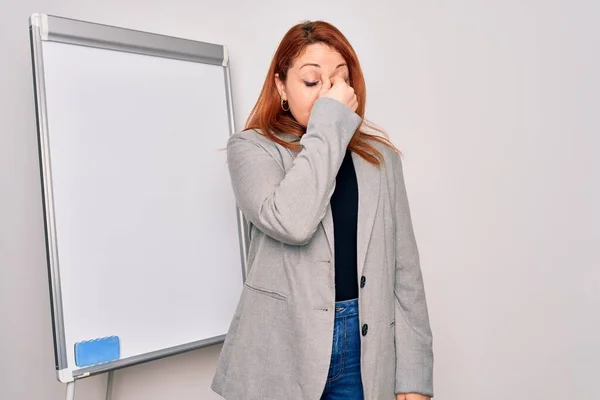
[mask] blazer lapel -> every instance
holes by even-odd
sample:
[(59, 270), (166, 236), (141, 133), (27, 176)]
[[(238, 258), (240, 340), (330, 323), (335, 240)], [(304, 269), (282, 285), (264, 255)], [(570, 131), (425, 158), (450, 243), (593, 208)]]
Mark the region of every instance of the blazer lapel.
[(334, 240), (334, 227), (332, 215), (331, 205), (329, 204), (325, 215), (321, 222), (324, 229), (325, 235), (327, 239), (329, 246), (332, 259), (331, 261), (333, 266), (335, 253)]
[(369, 163), (358, 155), (352, 152), (353, 161), (357, 177), (359, 197), (357, 234), (357, 269), (359, 280), (362, 275), (366, 259), (367, 251), (373, 228), (380, 195), (380, 183), (381, 169), (376, 166)]
[[(335, 250), (334, 239), (334, 228), (332, 214), (331, 205), (328, 205), (325, 215), (321, 222), (323, 228), (327, 239), (330, 250), (331, 257), (332, 257), (331, 261), (333, 264), (334, 260), (333, 258)], [(298, 154), (300, 150), (295, 150), (287, 149), (287, 150), (291, 157), (289, 162), (284, 161), (285, 166), (284, 167), (286, 171), (290, 167), (292, 162)], [(280, 136), (285, 140), (290, 142), (294, 142), (300, 140), (295, 136), (290, 134), (284, 133), (280, 133)]]
[[(379, 202), (381, 169), (369, 163), (357, 154), (352, 153), (352, 157), (357, 179), (359, 197), (357, 229), (357, 269), (359, 280), (362, 275), (366, 258), (367, 250), (374, 224), (375, 216)], [(329, 204), (325, 216), (321, 222), (326, 236), (332, 257), (332, 263), (335, 256), (334, 229), (331, 207)], [(293, 160), (299, 152), (289, 150)]]

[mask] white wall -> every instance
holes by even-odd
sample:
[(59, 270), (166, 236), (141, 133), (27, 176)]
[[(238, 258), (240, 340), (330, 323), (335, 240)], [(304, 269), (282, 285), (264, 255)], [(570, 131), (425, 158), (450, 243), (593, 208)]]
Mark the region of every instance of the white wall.
[[(302, 19), (327, 19), (340, 27), (354, 44), (365, 70), (369, 91), (368, 116), (388, 130), (405, 155), (405, 171), (421, 253), (435, 339), (437, 399), (594, 399), (593, 386), (600, 356), (599, 270), (600, 218), (596, 205), (600, 203), (599, 121), (594, 112), (600, 107), (599, 54), (599, 3), (593, 0), (417, 1), (321, 2), (152, 0), (100, 1), (64, 0), (2, 0), (0, 31), (0, 318), (0, 397), (4, 399), (53, 400), (64, 398), (65, 386), (55, 381), (34, 118), (34, 109), (27, 18), (32, 12), (42, 12), (229, 45), (231, 56), (236, 124), (241, 127), (258, 93), (275, 46), (287, 28)], [(218, 399), (208, 388), (220, 347), (216, 346), (116, 372), (114, 399)], [(105, 376), (79, 381), (75, 395), (80, 399), (103, 399)]]

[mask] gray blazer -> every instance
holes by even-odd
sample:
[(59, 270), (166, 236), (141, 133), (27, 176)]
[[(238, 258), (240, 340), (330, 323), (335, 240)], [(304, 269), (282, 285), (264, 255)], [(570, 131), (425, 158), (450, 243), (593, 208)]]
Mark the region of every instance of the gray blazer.
[[(228, 400), (319, 400), (326, 383), (331, 355), (335, 309), (333, 221), (329, 203), (348, 143), (362, 119), (339, 101), (321, 97), (313, 106), (306, 132), (299, 141), (303, 149), (298, 152), (288, 150), (255, 131), (246, 131), (232, 135), (227, 145), (229, 170), (237, 203), (249, 223), (248, 273), (240, 299), (222, 349), (211, 389)], [(432, 339), (417, 246), (414, 237), (400, 156), (392, 150), (376, 143), (386, 160), (379, 169), (353, 154), (359, 189), (358, 239), (358, 277), (365, 277), (365, 286), (359, 289), (359, 324), (368, 328), (366, 335), (361, 336), (361, 363), (365, 400), (393, 400), (396, 393), (415, 392), (433, 396), (433, 362)], [(281, 135), (287, 140), (299, 140), (291, 135)]]

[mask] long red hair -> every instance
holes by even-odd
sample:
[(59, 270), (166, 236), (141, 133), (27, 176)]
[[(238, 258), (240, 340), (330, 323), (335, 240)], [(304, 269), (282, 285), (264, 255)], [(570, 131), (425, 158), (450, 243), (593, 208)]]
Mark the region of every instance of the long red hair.
[[(259, 97), (246, 123), (245, 129), (255, 129), (282, 146), (292, 149), (299, 150), (301, 146), (297, 143), (289, 143), (277, 136), (276, 132), (284, 132), (300, 137), (306, 132), (306, 128), (297, 122), (289, 111), (284, 111), (281, 106), (279, 96), (275, 82), (275, 75), (279, 74), (280, 79), (285, 82), (287, 77), (287, 73), (296, 58), (300, 56), (308, 45), (319, 43), (325, 44), (336, 50), (344, 59), (347, 63), (350, 75), (349, 83), (354, 89), (358, 102), (357, 114), (363, 119), (363, 124), (358, 128), (350, 142), (348, 148), (372, 164), (379, 166), (382, 160), (382, 154), (370, 141), (377, 141), (397, 151), (396, 147), (392, 144), (384, 131), (373, 124), (364, 120), (366, 101), (366, 86), (362, 70), (355, 52), (348, 40), (335, 26), (323, 21), (308, 21), (296, 25), (289, 29), (278, 46), (272, 61)], [(375, 131), (375, 135), (368, 133), (365, 128)]]

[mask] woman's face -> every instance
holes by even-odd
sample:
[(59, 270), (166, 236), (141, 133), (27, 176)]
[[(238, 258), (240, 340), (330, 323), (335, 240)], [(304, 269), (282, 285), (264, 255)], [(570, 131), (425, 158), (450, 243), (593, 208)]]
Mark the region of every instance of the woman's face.
[(349, 84), (349, 69), (344, 59), (336, 50), (322, 43), (316, 43), (306, 47), (305, 52), (296, 59), (287, 73), (287, 78), (285, 82), (281, 81), (278, 73), (275, 77), (277, 88), (282, 99), (287, 100), (290, 111), (298, 123), (306, 127), (314, 103), (319, 97), (320, 90), (327, 91), (331, 86), (331, 79), (335, 76), (340, 76)]

